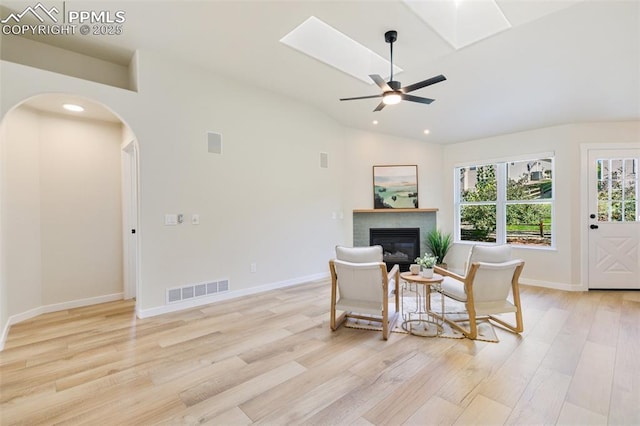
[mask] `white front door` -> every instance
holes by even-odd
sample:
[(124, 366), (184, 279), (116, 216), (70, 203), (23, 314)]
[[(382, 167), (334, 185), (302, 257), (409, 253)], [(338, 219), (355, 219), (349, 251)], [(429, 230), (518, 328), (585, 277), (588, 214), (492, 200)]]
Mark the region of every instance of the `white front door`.
[(619, 149), (613, 150), (591, 149), (588, 156), (589, 165), (588, 194), (589, 215), (588, 248), (588, 288), (593, 289), (640, 289), (640, 226), (638, 165), (640, 165), (640, 149)]

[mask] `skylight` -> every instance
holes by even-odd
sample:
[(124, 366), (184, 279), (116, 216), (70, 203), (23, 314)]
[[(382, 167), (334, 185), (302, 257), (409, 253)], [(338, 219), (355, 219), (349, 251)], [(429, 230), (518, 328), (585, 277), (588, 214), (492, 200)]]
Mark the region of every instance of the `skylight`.
[[(368, 84), (373, 84), (368, 75), (377, 74), (387, 78), (390, 72), (390, 62), (374, 52), (352, 39), (312, 15), (299, 26), (282, 38), (280, 42), (352, 76)], [(402, 69), (394, 65), (394, 74), (401, 73)]]
[(459, 49), (510, 28), (512, 26), (494, 0), (403, 0), (407, 6), (443, 38), (455, 48)]

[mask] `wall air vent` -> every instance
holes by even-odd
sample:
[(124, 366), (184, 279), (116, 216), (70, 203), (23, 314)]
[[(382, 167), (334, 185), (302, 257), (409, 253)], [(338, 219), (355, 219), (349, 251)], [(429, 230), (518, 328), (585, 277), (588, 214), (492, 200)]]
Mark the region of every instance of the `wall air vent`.
[(328, 153), (325, 152), (321, 152), (320, 155), (320, 167), (323, 168), (328, 168)]
[(167, 303), (174, 303), (213, 295), (219, 293), (229, 291), (229, 279), (224, 279), (224, 280), (200, 283), (186, 286), (171, 288), (167, 289), (166, 298)]
[(207, 132), (207, 138), (208, 152), (215, 154), (222, 154), (222, 138), (221, 134), (213, 132)]

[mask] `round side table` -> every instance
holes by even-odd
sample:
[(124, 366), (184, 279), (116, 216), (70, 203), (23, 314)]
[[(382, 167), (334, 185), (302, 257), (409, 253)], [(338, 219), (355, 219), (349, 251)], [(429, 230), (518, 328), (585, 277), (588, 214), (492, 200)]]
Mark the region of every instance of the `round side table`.
[[(402, 328), (408, 332), (415, 335), (427, 337), (435, 337), (441, 334), (443, 330), (444, 304), (444, 297), (440, 294), (441, 305), (439, 315), (431, 310), (431, 293), (435, 290), (439, 290), (444, 277), (436, 273), (430, 278), (426, 278), (419, 275), (414, 275), (409, 272), (404, 272), (399, 275), (404, 282), (401, 288), (401, 295), (404, 301), (405, 292), (415, 293), (415, 297), (416, 307), (414, 311), (405, 310), (403, 305), (403, 319)], [(422, 295), (420, 290), (422, 287)]]

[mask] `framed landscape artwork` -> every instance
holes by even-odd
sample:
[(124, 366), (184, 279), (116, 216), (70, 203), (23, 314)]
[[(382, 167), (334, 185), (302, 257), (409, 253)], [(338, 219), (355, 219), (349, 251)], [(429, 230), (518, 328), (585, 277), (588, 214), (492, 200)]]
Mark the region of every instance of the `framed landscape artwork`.
[(418, 208), (418, 190), (417, 165), (400, 165), (396, 166), (373, 166), (374, 205), (374, 209), (397, 209)]

